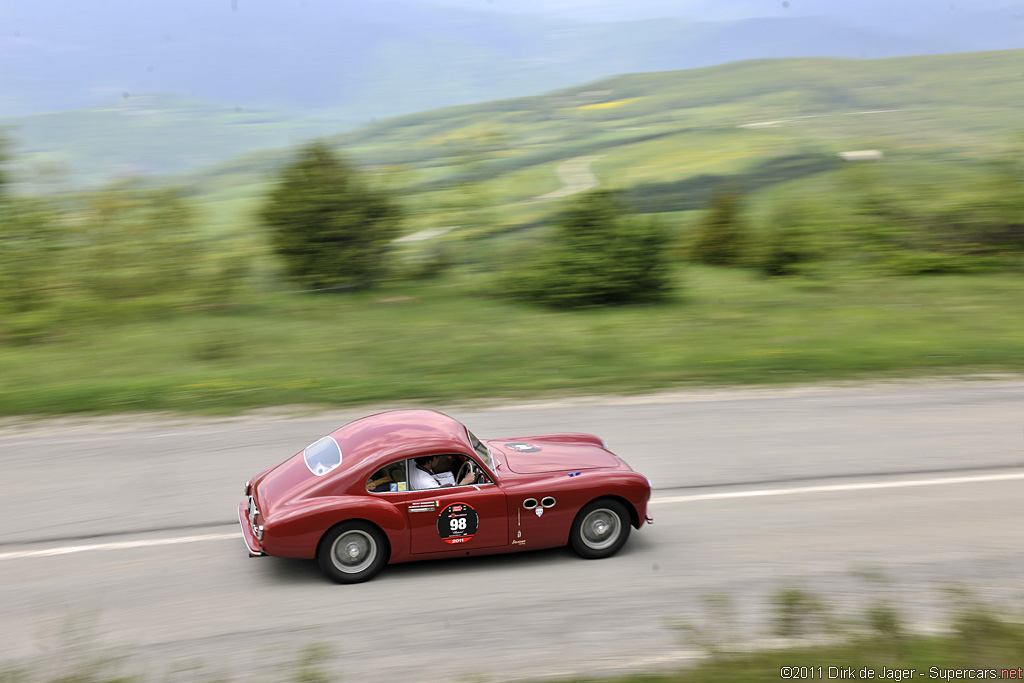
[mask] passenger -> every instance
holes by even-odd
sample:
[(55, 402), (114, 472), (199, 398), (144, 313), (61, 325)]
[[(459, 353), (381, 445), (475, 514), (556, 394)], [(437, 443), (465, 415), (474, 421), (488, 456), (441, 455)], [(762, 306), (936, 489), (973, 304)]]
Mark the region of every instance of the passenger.
[[(450, 486), (454, 485), (454, 476), (449, 472), (444, 473), (436, 471), (445, 456), (427, 456), (415, 459), (416, 466), (411, 470), (411, 482), (413, 490), (423, 490)], [(461, 486), (475, 483), (476, 475), (470, 470), (457, 484)]]

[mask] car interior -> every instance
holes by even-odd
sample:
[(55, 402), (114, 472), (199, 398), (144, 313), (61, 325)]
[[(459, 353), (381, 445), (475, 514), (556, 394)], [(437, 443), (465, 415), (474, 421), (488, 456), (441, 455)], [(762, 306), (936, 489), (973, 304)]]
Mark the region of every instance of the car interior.
[[(367, 491), (376, 493), (405, 491), (409, 490), (407, 468), (417, 467), (414, 459), (396, 461), (378, 470), (367, 481), (366, 487)], [(482, 470), (466, 455), (444, 455), (435, 472), (451, 472), (456, 479), (463, 468), (470, 467), (477, 473), (477, 484), (490, 482)]]

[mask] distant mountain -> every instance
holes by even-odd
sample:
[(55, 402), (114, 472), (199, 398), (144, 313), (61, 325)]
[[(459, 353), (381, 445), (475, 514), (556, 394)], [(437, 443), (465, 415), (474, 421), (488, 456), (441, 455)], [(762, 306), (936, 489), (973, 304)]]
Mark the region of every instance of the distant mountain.
[[(545, 15), (514, 15), (435, 6), (410, 0), (347, 2), (316, 0), (284, 3), (273, 0), (177, 0), (169, 3), (79, 0), (3, 0), (0, 9), (0, 117), (44, 111), (89, 107), (126, 93), (174, 92), (245, 108), (261, 107), (285, 110), (329, 109), (344, 127), (375, 118), (436, 107), (535, 93), (624, 72), (689, 68), (756, 57), (876, 57), (1024, 46), (1024, 35), (1007, 19), (989, 42), (964, 40), (944, 29), (910, 31), (910, 21), (866, 26), (844, 17), (800, 16), (796, 6), (811, 0), (792, 0), (792, 11), (781, 16), (725, 21), (652, 20), (595, 24)], [(711, 2), (689, 3), (707, 16)], [(465, 3), (491, 9), (491, 2)], [(992, 21), (970, 15), (987, 27)]]
[(336, 132), (337, 123), (314, 118), (302, 118), (272, 110), (246, 109), (168, 94), (138, 93), (125, 97), (115, 97), (98, 107), (6, 119), (1, 130), (13, 139), (16, 165), (12, 177), (26, 188), (74, 187), (97, 184), (120, 176), (161, 175), (187, 172), (256, 150), (291, 146), (311, 137)]
[(626, 2), (619, 0), (414, 0), (423, 4), (487, 12), (539, 15), (588, 22), (615, 22), (640, 19), (677, 18), (693, 21), (728, 21), (749, 18), (812, 16), (824, 17), (856, 27), (904, 34), (910, 37), (952, 37), (966, 46), (962, 50), (979, 50), (1000, 37), (991, 35), (993, 30), (998, 34), (1009, 34), (1015, 21), (1019, 34), (1024, 2), (1020, 0), (731, 0), (633, 0)]
[[(332, 0), (184, 0), (128, 3), (123, 0), (0, 0), (0, 123), (26, 152), (35, 175), (63, 176), (68, 183), (95, 182), (120, 173), (179, 173), (260, 149), (293, 144), (307, 137), (335, 133), (387, 117), (448, 106), (542, 93), (619, 74), (694, 68), (748, 59), (810, 56), (875, 58), (999, 47), (1024, 47), (1024, 32), (1013, 0), (975, 0), (969, 10), (931, 0), (858, 0), (857, 4), (825, 0), (788, 0), (784, 3), (639, 0), (634, 16), (672, 10), (696, 17), (737, 16), (760, 10), (776, 16), (717, 21), (676, 19), (594, 22), (594, 3), (575, 0), (523, 0), (520, 10), (549, 8), (575, 17), (494, 12), (505, 0), (448, 0), (464, 7), (441, 7), (414, 0), (343, 2)], [(612, 14), (629, 5), (617, 1), (601, 5)]]

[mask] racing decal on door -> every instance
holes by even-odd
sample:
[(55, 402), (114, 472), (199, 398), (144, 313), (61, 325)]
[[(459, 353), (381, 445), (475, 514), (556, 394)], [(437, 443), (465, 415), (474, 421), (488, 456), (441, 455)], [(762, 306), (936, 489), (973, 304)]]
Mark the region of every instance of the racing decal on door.
[(439, 505), (439, 501), (435, 500), (428, 501), (419, 501), (408, 504), (408, 510), (410, 513), (423, 512), (434, 512)]
[(448, 505), (438, 517), (437, 528), (440, 538), (447, 543), (456, 544), (468, 542), (475, 534), (478, 528), (478, 516), (474, 508), (466, 503), (459, 502)]
[(535, 444), (524, 442), (508, 442), (503, 445), (510, 450), (525, 453), (531, 453), (540, 451), (543, 449)]

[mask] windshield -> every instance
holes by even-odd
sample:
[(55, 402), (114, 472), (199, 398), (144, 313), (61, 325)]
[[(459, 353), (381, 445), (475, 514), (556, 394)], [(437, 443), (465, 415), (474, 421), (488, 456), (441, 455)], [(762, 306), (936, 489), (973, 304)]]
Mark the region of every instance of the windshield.
[(491, 452), (484, 443), (480, 440), (467, 428), (466, 431), (470, 442), (474, 450), (485, 464), (489, 467), (493, 469), (494, 466)]

